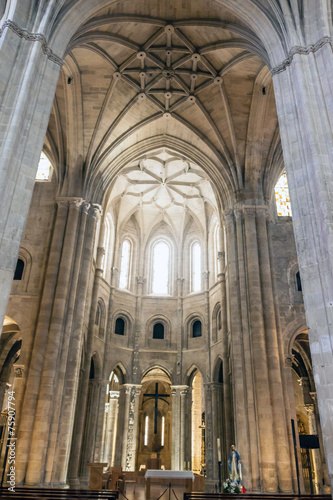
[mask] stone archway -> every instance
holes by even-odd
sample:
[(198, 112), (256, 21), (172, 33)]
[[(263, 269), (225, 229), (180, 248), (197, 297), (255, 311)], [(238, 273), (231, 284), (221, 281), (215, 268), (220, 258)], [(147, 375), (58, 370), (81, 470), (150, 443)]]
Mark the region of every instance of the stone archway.
[(171, 412), (172, 408), (171, 399), (171, 382), (169, 377), (162, 369), (155, 368), (146, 373), (142, 380), (142, 387), (139, 402), (139, 420), (136, 468), (140, 470), (144, 468), (160, 468), (171, 469)]

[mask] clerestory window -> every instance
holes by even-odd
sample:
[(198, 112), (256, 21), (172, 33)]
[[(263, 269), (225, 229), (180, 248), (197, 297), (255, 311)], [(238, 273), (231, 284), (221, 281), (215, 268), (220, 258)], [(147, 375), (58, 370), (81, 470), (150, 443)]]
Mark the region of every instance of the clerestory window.
[(158, 295), (165, 295), (169, 294), (169, 277), (170, 255), (170, 249), (168, 244), (164, 241), (158, 241), (153, 248), (153, 258), (152, 260), (153, 266), (152, 293)]
[(286, 172), (283, 172), (275, 186), (275, 196), (277, 212), (277, 216), (292, 216), (288, 185)]
[(199, 242), (194, 242), (191, 248), (191, 286), (192, 292), (197, 292), (201, 290), (202, 285), (201, 274), (202, 276), (201, 267), (201, 247)]
[(125, 239), (122, 246), (121, 262), (120, 271), (119, 288), (123, 289), (127, 289), (129, 286), (129, 276), (130, 268), (131, 248), (131, 244), (129, 240)]

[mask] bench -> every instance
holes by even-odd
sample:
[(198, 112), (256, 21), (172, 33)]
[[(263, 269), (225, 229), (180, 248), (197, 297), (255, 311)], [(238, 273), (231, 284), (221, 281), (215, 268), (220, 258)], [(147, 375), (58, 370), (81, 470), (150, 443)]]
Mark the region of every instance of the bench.
[(95, 491), (83, 489), (66, 489), (35, 487), (18, 487), (20, 486), (14, 488), (15, 492), (8, 491), (8, 487), (0, 487), (0, 498), (6, 500), (16, 495), (18, 497), (23, 500), (28, 500), (32, 499), (41, 500), (69, 500), (73, 499), (82, 500), (118, 500), (118, 491)]
[(221, 493), (195, 492), (184, 492), (184, 500), (236, 500), (236, 498), (240, 500), (331, 500), (331, 495), (326, 495), (322, 494), (318, 495), (306, 495), (308, 494), (300, 495), (296, 494), (270, 493), (247, 493), (243, 494)]

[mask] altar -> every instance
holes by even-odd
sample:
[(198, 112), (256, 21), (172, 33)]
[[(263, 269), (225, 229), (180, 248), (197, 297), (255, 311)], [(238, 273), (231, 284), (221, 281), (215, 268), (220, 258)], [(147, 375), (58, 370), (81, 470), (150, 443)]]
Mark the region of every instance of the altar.
[(186, 492), (191, 492), (193, 488), (194, 476), (193, 471), (184, 471), (162, 470), (156, 470), (152, 469), (147, 471), (145, 475), (146, 491), (146, 500), (150, 500), (150, 490), (151, 482), (157, 482), (164, 485), (168, 486), (170, 482), (172, 487), (176, 485), (184, 485)]

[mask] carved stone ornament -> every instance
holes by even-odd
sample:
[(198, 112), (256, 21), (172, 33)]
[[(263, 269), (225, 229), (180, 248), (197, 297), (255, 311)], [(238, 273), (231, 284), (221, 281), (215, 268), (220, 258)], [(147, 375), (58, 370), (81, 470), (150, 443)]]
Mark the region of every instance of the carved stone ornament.
[(14, 363), (14, 367), (15, 377), (18, 378), (23, 378), (23, 375), (24, 365), (15, 365)]
[(63, 66), (63, 60), (55, 54), (50, 48), (47, 43), (46, 39), (43, 34), (37, 33), (31, 33), (26, 30), (21, 28), (16, 24), (12, 21), (8, 19), (4, 23), (0, 29), (0, 39), (6, 29), (10, 29), (18, 36), (25, 39), (25, 40), (34, 42), (36, 41), (40, 43), (43, 52), (47, 57), (48, 59), (61, 67)]
[(286, 70), (287, 67), (291, 65), (293, 58), (296, 54), (303, 55), (307, 55), (312, 52), (312, 53), (318, 51), (324, 44), (328, 43), (332, 46), (332, 39), (328, 36), (324, 36), (318, 41), (314, 44), (307, 45), (306, 47), (300, 46), (294, 46), (289, 52), (288, 56), (282, 63), (271, 70), (271, 75), (273, 76), (282, 72)]

